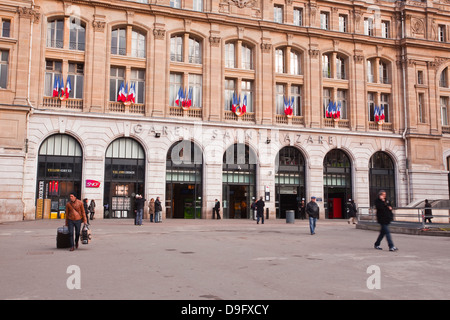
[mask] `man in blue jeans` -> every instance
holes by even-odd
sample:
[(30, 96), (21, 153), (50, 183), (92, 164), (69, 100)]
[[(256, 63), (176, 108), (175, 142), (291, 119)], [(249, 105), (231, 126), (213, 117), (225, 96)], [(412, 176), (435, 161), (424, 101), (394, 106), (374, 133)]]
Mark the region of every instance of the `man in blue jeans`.
[(379, 190), (378, 197), (375, 201), (375, 206), (377, 211), (376, 215), (377, 217), (377, 221), (380, 225), (380, 233), (373, 247), (378, 250), (383, 250), (380, 246), (382, 239), (386, 236), (389, 248), (389, 251), (395, 251), (399, 249), (395, 247), (390, 234), (389, 225), (393, 218), (392, 208), (389, 203), (386, 199), (386, 192), (383, 190)]
[(313, 235), (315, 234), (316, 221), (318, 217), (319, 219), (319, 207), (316, 202), (316, 197), (312, 196), (310, 202), (306, 205), (306, 209), (305, 210), (309, 217), (310, 231), (312, 236)]
[(135, 225), (137, 225), (141, 226), (142, 224), (143, 211), (144, 205), (146, 200), (139, 194), (137, 194), (136, 197), (135, 204), (136, 208), (135, 212), (136, 214)]

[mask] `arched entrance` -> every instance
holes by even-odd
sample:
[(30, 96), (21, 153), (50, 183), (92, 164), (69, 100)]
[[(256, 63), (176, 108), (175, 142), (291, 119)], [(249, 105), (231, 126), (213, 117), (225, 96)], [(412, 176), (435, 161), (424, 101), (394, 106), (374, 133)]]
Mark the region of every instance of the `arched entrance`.
[(396, 195), (395, 176), (394, 163), (390, 156), (386, 152), (379, 151), (372, 155), (369, 162), (369, 184), (370, 202), (370, 206), (373, 206), (378, 194), (379, 190), (386, 190), (386, 199), (390, 202), (392, 206), (396, 206)]
[(327, 153), (324, 160), (323, 167), (324, 200), (325, 214), (325, 218), (347, 218), (346, 205), (347, 201), (352, 198), (352, 190), (351, 163), (349, 158), (344, 151), (337, 149), (333, 149)]
[(223, 214), (224, 218), (235, 219), (248, 219), (253, 218), (253, 214), (250, 209), (252, 203), (256, 198), (256, 155), (252, 149), (246, 144), (239, 143), (231, 146), (227, 149), (223, 157)]
[(202, 210), (202, 180), (203, 160), (202, 151), (199, 146), (193, 142), (186, 140), (182, 140), (172, 145), (167, 154), (166, 163), (166, 218), (201, 218)]
[(59, 218), (64, 218), (65, 208), (67, 201), (69, 201), (69, 194), (72, 193), (79, 198), (81, 197), (82, 181), (82, 162), (83, 156), (81, 147), (77, 140), (70, 136), (65, 134), (56, 134), (47, 138), (39, 148), (38, 161), (36, 199), (36, 218), (48, 217)]
[(278, 153), (275, 160), (275, 184), (276, 198), (275, 202), (277, 218), (286, 218), (286, 210), (295, 210), (295, 217), (300, 219), (300, 213), (298, 209), (300, 201), (305, 198), (305, 161), (303, 155), (297, 148), (288, 146), (281, 149)]
[(105, 210), (105, 218), (134, 218), (134, 202), (136, 194), (141, 194), (144, 198), (145, 166), (145, 152), (141, 145), (135, 140), (131, 138), (119, 138), (112, 142), (106, 151), (105, 165), (104, 200)]

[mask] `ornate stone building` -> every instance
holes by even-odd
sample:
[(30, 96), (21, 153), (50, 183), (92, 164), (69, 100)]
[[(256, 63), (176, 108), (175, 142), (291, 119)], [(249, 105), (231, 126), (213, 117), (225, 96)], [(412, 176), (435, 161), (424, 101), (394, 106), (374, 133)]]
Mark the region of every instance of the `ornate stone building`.
[[(97, 202), (96, 217), (132, 217), (134, 194), (142, 194), (147, 200), (161, 196), (164, 218), (211, 218), (215, 199), (221, 200), (223, 218), (252, 218), (250, 204), (263, 195), (270, 218), (284, 218), (287, 210), (296, 210), (300, 200), (317, 196), (322, 218), (345, 218), (344, 203), (351, 198), (361, 207), (370, 206), (379, 188), (387, 190), (390, 201), (399, 207), (420, 199), (449, 198), (450, 121), (450, 2), (446, 0), (411, 1), (241, 0), (91, 0), (3, 0), (0, 6), (0, 187), (0, 221), (62, 217), (69, 192)], [(187, 98), (189, 107), (182, 107), (181, 98)]]

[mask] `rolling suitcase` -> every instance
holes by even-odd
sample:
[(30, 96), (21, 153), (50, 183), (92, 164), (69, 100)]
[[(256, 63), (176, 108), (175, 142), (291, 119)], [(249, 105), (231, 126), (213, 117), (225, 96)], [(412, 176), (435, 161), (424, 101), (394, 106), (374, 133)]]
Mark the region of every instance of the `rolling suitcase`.
[(57, 248), (69, 248), (70, 246), (70, 240), (69, 231), (67, 226), (57, 227)]

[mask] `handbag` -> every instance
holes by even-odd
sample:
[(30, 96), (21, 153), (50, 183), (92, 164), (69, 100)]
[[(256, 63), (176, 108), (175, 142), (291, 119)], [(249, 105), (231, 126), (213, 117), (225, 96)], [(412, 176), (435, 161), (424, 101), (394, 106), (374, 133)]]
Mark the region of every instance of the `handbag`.
[(92, 238), (92, 234), (90, 229), (85, 223), (84, 225), (81, 232), (81, 240), (82, 244), (89, 244)]

